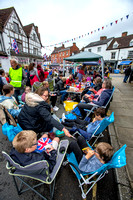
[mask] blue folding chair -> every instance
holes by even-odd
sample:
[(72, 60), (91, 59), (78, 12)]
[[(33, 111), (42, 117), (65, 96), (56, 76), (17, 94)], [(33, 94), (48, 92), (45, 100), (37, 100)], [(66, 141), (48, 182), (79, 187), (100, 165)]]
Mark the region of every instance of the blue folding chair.
[(93, 113), (96, 108), (100, 107), (105, 109), (106, 113), (107, 113), (111, 100), (112, 100), (115, 89), (115, 88), (113, 85), (112, 93), (110, 97), (105, 106), (99, 106), (95, 104), (91, 103), (86, 103), (89, 105), (93, 106), (90, 110), (86, 109), (84, 109), (87, 113), (86, 117), (89, 117), (90, 114)]
[(95, 137), (96, 138), (93, 143), (92, 146), (94, 146), (94, 145), (100, 137), (101, 137), (105, 136), (103, 135), (103, 131), (108, 127), (108, 125), (114, 122), (114, 112), (112, 112), (112, 114), (108, 117), (104, 118), (98, 126), (97, 128), (91, 137), (91, 139)]
[[(83, 199), (86, 198), (87, 195), (96, 183), (100, 180), (107, 174), (109, 169), (114, 168), (120, 168), (126, 165), (126, 156), (125, 152), (126, 144), (120, 148), (117, 152), (115, 152), (112, 158), (109, 162), (105, 164), (97, 170), (90, 173), (84, 173), (79, 170), (77, 161), (75, 157), (74, 153), (67, 154), (67, 157), (68, 163), (72, 169), (75, 174), (77, 178), (79, 183), (79, 187), (81, 188), (82, 196)], [(88, 190), (85, 193), (83, 187), (85, 186), (83, 185), (88, 185), (90, 186)], [(96, 177), (96, 180), (92, 179), (95, 177)]]
[[(99, 138), (104, 136), (103, 133), (103, 132), (108, 126), (110, 124), (113, 122), (114, 122), (114, 112), (112, 112), (112, 114), (108, 117), (104, 118), (98, 126), (97, 124), (97, 127), (92, 135), (90, 139), (87, 139), (85, 138), (89, 143), (91, 139), (94, 138), (95, 138), (94, 142), (90, 145), (93, 147), (95, 143), (96, 143)], [(80, 133), (80, 129), (74, 133), (74, 137), (77, 133), (78, 134), (83, 136), (85, 136), (81, 134), (83, 133)]]

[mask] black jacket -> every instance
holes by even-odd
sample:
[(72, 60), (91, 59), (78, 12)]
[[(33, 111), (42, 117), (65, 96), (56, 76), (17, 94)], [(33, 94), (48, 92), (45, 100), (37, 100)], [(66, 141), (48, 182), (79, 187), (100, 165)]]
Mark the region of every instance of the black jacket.
[(60, 79), (56, 84), (55, 87), (55, 91), (61, 91), (66, 89), (65, 87), (64, 89), (64, 84), (63, 80)]
[(52, 150), (50, 153), (50, 155), (48, 155), (45, 151), (40, 153), (33, 152), (29, 153), (19, 153), (19, 152), (14, 149), (16, 148), (12, 148), (11, 152), (10, 153), (11, 158), (17, 163), (21, 165), (21, 166), (25, 166), (33, 163), (39, 161), (43, 160), (47, 160), (47, 161), (49, 164), (49, 171), (51, 172), (56, 163), (57, 152), (56, 150)]
[(18, 117), (18, 122), (22, 129), (25, 130), (32, 130), (36, 132), (36, 133), (47, 132), (51, 130), (52, 130), (53, 127), (55, 127), (59, 130), (61, 131), (64, 127), (64, 126), (52, 117), (51, 113), (51, 109), (49, 104), (44, 101), (42, 101), (37, 104), (39, 105), (33, 106), (35, 107), (29, 105), (28, 106), (26, 102), (22, 109)]

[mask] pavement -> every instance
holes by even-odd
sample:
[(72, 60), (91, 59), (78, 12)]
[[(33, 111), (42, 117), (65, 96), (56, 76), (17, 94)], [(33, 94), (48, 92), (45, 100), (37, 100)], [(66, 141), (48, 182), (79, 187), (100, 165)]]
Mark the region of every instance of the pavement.
[(120, 74), (111, 74), (112, 82), (115, 87), (115, 91), (114, 93), (112, 102), (111, 102), (109, 110), (114, 113), (115, 117), (115, 121), (109, 127), (109, 131), (110, 135), (111, 143), (114, 148), (115, 152), (116, 151), (122, 146), (125, 144), (127, 145), (126, 151), (127, 165), (124, 167), (115, 170), (116, 174), (116, 180), (117, 180), (119, 196), (120, 200), (129, 200), (133, 199), (133, 147), (133, 81), (130, 85), (130, 83), (123, 83), (123, 79), (124, 75)]

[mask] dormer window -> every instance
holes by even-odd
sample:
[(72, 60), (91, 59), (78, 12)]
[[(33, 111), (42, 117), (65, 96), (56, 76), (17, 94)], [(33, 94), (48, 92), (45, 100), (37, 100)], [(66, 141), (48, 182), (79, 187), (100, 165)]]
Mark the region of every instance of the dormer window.
[(116, 41), (113, 45), (113, 48), (117, 48), (118, 47), (118, 43)]
[(129, 46), (133, 46), (133, 38), (130, 42)]

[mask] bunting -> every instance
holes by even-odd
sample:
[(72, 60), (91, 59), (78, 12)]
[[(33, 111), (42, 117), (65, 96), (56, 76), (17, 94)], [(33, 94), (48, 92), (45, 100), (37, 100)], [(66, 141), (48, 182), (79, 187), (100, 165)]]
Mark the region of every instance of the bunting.
[[(80, 36), (73, 38), (70, 40), (66, 40), (66, 41), (51, 45), (45, 46), (42, 47), (44, 48), (51, 47), (62, 44), (67, 43), (73, 41), (77, 40), (75, 39), (80, 39), (89, 35), (91, 35), (97, 32), (98, 31), (100, 31), (108, 27), (110, 26), (108, 25), (113, 26), (113, 24), (118, 24), (119, 21), (121, 21), (122, 22), (124, 18), (123, 17), (121, 18), (119, 19), (121, 20), (114, 20), (116, 21), (112, 22), (109, 24), (105, 26), (103, 26), (100, 28), (98, 28), (85, 34), (83, 34)], [(129, 14), (125, 16), (126, 19), (129, 19)]]

